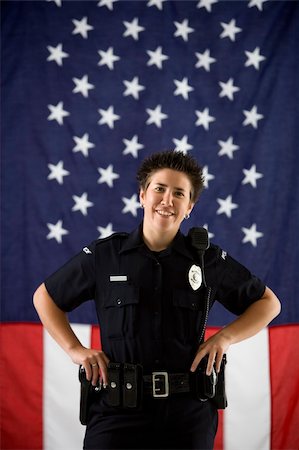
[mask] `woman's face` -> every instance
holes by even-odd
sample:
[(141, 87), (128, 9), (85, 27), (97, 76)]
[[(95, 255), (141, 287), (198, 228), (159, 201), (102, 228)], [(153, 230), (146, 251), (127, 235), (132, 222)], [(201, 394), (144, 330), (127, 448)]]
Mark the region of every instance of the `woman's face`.
[(140, 190), (140, 201), (144, 208), (144, 226), (151, 227), (152, 230), (161, 231), (171, 231), (176, 234), (185, 215), (190, 213), (194, 205), (190, 200), (192, 187), (189, 178), (185, 173), (166, 168), (154, 172), (149, 179), (149, 183), (145, 190)]

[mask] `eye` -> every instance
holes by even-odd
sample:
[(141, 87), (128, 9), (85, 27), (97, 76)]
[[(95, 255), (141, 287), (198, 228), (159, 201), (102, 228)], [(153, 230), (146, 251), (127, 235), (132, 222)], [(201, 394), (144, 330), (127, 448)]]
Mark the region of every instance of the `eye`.
[(175, 194), (175, 196), (180, 197), (184, 197), (184, 193), (181, 191), (176, 191)]
[(158, 193), (163, 192), (164, 192), (164, 188), (161, 186), (157, 186), (154, 188), (155, 192), (160, 192)]

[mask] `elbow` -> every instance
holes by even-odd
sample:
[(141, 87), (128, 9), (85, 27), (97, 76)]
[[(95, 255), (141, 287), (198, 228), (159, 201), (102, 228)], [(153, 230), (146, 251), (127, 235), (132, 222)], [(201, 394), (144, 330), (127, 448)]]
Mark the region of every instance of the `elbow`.
[(33, 299), (32, 299), (35, 310), (38, 311), (40, 303), (40, 301), (42, 297), (44, 290), (46, 289), (44, 283), (42, 283), (36, 290), (33, 295)]
[(281, 303), (278, 298), (271, 289), (267, 287), (265, 292), (265, 296), (271, 306), (271, 310), (272, 316), (273, 316), (271, 320), (275, 319), (280, 313), (281, 311)]
[(280, 314), (281, 310), (281, 303), (277, 297), (275, 295), (275, 314), (274, 318), (278, 316)]

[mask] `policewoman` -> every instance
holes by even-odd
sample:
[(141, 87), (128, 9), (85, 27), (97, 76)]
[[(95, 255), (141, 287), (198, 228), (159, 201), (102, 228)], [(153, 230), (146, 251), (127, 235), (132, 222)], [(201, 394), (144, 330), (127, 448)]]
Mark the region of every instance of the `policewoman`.
[[(144, 211), (143, 223), (132, 233), (117, 233), (108, 238), (94, 241), (42, 283), (34, 294), (34, 304), (44, 326), (75, 363), (79, 365), (92, 386), (88, 402), (84, 449), (212, 449), (217, 428), (217, 405), (205, 392), (204, 379), (212, 380), (212, 387), (220, 370), (223, 357), (231, 345), (252, 336), (269, 324), (280, 311), (280, 304), (275, 294), (247, 269), (215, 245), (210, 244), (201, 263), (190, 239), (180, 232), (180, 223), (189, 217), (203, 187), (202, 171), (194, 158), (179, 152), (168, 151), (154, 154), (144, 160), (137, 174), (140, 190), (140, 201)], [(101, 334), (102, 350), (84, 347), (71, 329), (66, 313), (92, 298), (95, 303)], [(204, 342), (202, 336), (204, 325), (205, 285), (209, 287), (209, 309), (217, 300), (238, 317)], [(204, 376), (198, 371), (205, 360)]]

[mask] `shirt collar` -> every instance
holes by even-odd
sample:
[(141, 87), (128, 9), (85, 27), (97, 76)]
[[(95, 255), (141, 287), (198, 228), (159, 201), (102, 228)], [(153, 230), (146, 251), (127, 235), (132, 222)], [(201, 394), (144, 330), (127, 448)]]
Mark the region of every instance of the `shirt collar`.
[[(121, 247), (120, 252), (121, 253), (132, 250), (138, 248), (147, 248), (144, 243), (142, 236), (142, 222), (138, 228), (128, 235), (128, 237), (125, 241)], [(169, 246), (168, 250), (172, 251), (173, 250), (194, 261), (194, 256), (189, 245), (188, 245), (186, 236), (184, 236), (180, 230), (179, 230), (170, 246)], [(166, 257), (166, 250), (165, 255)]]
[(121, 247), (120, 252), (121, 253), (140, 247), (142, 247), (145, 245), (144, 242), (142, 238), (142, 223), (141, 223), (138, 228), (137, 228), (132, 232), (128, 235), (128, 237), (124, 242)]

